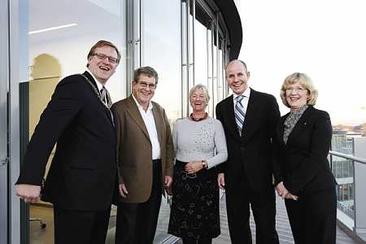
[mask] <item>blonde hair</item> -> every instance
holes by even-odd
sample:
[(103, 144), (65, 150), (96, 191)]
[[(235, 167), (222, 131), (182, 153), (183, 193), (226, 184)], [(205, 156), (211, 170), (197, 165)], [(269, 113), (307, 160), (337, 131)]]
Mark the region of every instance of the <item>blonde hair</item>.
[(318, 92), (315, 88), (310, 78), (310, 77), (303, 73), (296, 72), (286, 77), (281, 87), (280, 94), (282, 101), (285, 106), (290, 107), (290, 106), (286, 100), (286, 96), (285, 94), (288, 87), (293, 84), (298, 83), (305, 88), (308, 92), (309, 97), (307, 103), (309, 105), (315, 105), (318, 96)]

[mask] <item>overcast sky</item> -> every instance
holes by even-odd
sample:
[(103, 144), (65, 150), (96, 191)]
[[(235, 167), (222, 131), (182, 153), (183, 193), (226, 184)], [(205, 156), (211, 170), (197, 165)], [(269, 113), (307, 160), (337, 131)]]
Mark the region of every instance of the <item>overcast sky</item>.
[(365, 74), (366, 68), (366, 11), (364, 0), (241, 0), (239, 10), (241, 15), (243, 27), (243, 43), (240, 58), (247, 62), (251, 74), (250, 85), (255, 89), (273, 94), (277, 97), (280, 104), (282, 115), (289, 110), (283, 106), (279, 98), (279, 89), (285, 77), (294, 72), (304, 72), (310, 76), (319, 92), (317, 107), (329, 112), (334, 125), (341, 123), (346, 124), (366, 123), (366, 78)]

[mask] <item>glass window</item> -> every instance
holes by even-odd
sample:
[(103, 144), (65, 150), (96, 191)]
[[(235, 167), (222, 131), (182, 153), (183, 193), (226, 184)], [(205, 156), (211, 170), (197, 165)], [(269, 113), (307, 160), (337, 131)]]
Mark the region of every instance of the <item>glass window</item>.
[[(117, 101), (126, 95), (125, 86), (125, 67), (126, 53), (125, 6), (122, 1), (114, 0), (103, 1), (93, 0), (87, 0), (73, 1), (69, 0), (61, 1), (55, 1), (39, 0), (29, 2), (29, 65), (31, 70), (29, 80), (33, 83), (46, 83), (44, 82), (38, 82), (45, 77), (54, 79), (56, 83), (61, 78), (71, 74), (80, 73), (86, 70), (87, 55), (90, 47), (100, 39), (108, 40), (114, 43), (120, 50), (122, 57), (120, 64), (116, 72), (107, 83), (107, 87), (111, 94), (113, 101)], [(54, 85), (48, 84), (50, 91)]]
[[(20, 102), (21, 137), (20, 141), (23, 154), (29, 139), (33, 133), (40, 116), (50, 99), (57, 84), (62, 78), (72, 74), (82, 73), (86, 70), (87, 56), (90, 49), (100, 39), (111, 41), (118, 47), (122, 55), (120, 63), (115, 73), (106, 84), (113, 101), (119, 100), (126, 96), (126, 64), (125, 7), (124, 1), (114, 0), (101, 1), (97, 0), (63, 1), (56, 1), (38, 0), (28, 2), (28, 16), (26, 29), (28, 36), (28, 55), (29, 79), (19, 84)], [(49, 204), (43, 202), (40, 206), (30, 206), (30, 217), (41, 217), (52, 229), (52, 211)], [(41, 227), (38, 222), (31, 221), (30, 226), (30, 242), (39, 241), (38, 233)], [(50, 233), (49, 239), (40, 242), (53, 243), (53, 233)], [(49, 161), (52, 161), (53, 153), (52, 152)]]
[(9, 61), (8, 38), (9, 38), (6, 26), (8, 26), (8, 15), (7, 11), (8, 7), (8, 1), (0, 1), (0, 22), (2, 26), (2, 33), (0, 37), (0, 98), (0, 243), (8, 243), (8, 236), (9, 230), (8, 223), (8, 213), (10, 212), (8, 208), (9, 202), (8, 195), (8, 185), (9, 179), (8, 172), (11, 172), (8, 168), (7, 162), (5, 161), (8, 156), (8, 135), (7, 131), (8, 127), (8, 115), (7, 111), (8, 103), (7, 99), (8, 91), (8, 84), (9, 78), (8, 69)]
[[(157, 102), (165, 108), (168, 117), (170, 121), (174, 121), (178, 118), (182, 116), (181, 105), (181, 38), (180, 19), (181, 8), (180, 6), (181, 2), (177, 0), (155, 0), (157, 1), (144, 0), (142, 7), (142, 56), (142, 66), (152, 66), (159, 73), (159, 83), (153, 100)], [(162, 7), (168, 11), (162, 11)]]
[(207, 86), (208, 80), (208, 54), (207, 52), (209, 47), (208, 44), (208, 37), (207, 39), (208, 32), (207, 27), (202, 24), (196, 19), (195, 21), (194, 34), (195, 32), (194, 38), (195, 36), (195, 58), (194, 62), (195, 68), (195, 72), (194, 83), (197, 84), (202, 84)]

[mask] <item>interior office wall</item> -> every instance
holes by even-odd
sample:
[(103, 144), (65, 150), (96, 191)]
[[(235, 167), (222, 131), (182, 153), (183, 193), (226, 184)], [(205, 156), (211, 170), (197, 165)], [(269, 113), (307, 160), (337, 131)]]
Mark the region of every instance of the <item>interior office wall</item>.
[[(29, 1), (29, 6), (28, 10), (29, 18), (23, 20), (28, 26), (30, 32), (29, 37), (29, 61), (28, 59), (29, 66), (33, 66), (34, 60), (38, 55), (45, 54), (51, 55), (59, 61), (61, 68), (61, 78), (76, 73), (81, 73), (86, 69), (87, 55), (92, 45), (101, 39), (107, 40), (113, 42), (119, 49), (122, 55), (120, 63), (115, 73), (107, 83), (107, 87), (111, 94), (113, 100), (115, 101), (126, 96), (126, 60), (130, 58), (126, 56), (126, 10), (126, 2), (118, 0), (81, 0), (77, 1), (69, 0), (58, 1), (39, 0), (35, 1)], [(29, 76), (29, 81), (33, 78)]]
[[(111, 94), (112, 100), (116, 101), (126, 96), (126, 85), (125, 62), (126, 58), (125, 53), (125, 42), (121, 35), (110, 33), (103, 33), (103, 34), (87, 36), (83, 35), (78, 37), (74, 37), (60, 40), (51, 41), (47, 41), (35, 44), (29, 46), (29, 65), (31, 70), (34, 65), (35, 59), (41, 55), (46, 54), (51, 56), (59, 62), (61, 72), (60, 79), (72, 74), (83, 73), (86, 69), (87, 59), (87, 55), (92, 45), (94, 45), (98, 40), (103, 39), (112, 41), (120, 49), (122, 56), (121, 61), (114, 75), (109, 80), (106, 85), (107, 88)], [(32, 81), (31, 72), (30, 73), (29, 81)]]

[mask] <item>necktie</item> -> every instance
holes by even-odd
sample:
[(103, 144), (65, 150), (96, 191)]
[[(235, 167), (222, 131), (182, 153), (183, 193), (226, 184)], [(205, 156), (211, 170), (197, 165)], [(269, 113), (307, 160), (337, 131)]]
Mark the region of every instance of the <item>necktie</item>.
[(243, 125), (245, 116), (244, 109), (244, 108), (241, 102), (243, 100), (244, 96), (242, 95), (235, 97), (236, 102), (234, 111), (235, 113), (235, 118), (238, 128), (240, 135), (241, 135)]
[(108, 108), (110, 108), (112, 104), (111, 99), (109, 93), (105, 87), (103, 85), (103, 87), (100, 91), (101, 96), (101, 100), (102, 100), (104, 104), (108, 106)]

